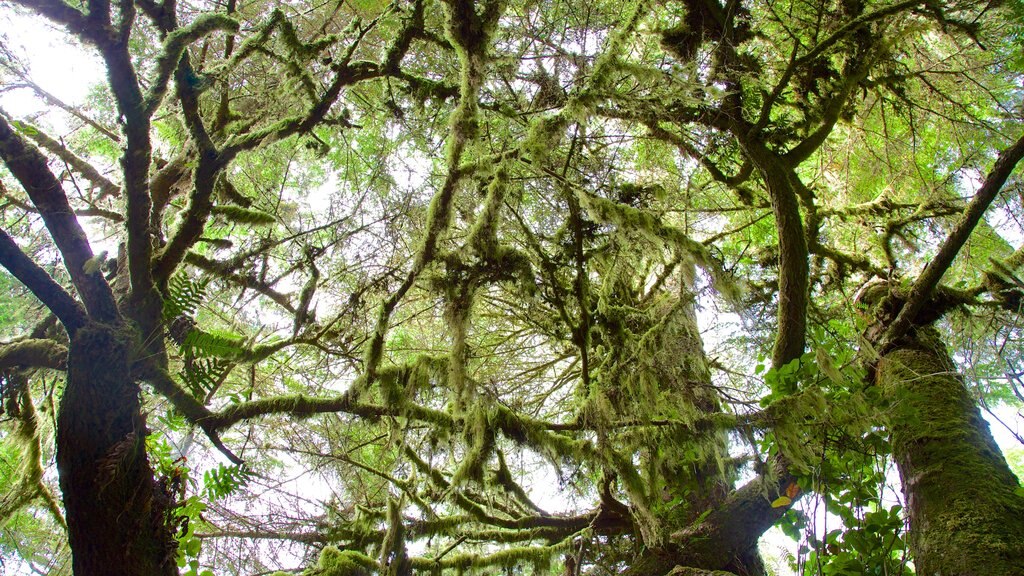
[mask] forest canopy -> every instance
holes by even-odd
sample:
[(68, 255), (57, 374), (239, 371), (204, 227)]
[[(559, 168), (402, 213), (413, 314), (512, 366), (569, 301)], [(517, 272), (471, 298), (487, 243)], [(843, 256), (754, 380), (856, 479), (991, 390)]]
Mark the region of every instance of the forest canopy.
[[(0, 32), (0, 527), (0, 571), (57, 575), (499, 574), (757, 576), (769, 574), (1024, 575), (1024, 314), (1024, 188), (1017, 166), (1024, 154), (1024, 6), (1018, 1), (931, 0), (325, 0), (321, 2), (126, 0), (0, 0), (0, 20), (43, 22), (64, 49), (99, 63), (97, 78), (64, 78), (89, 90), (76, 101), (38, 79), (56, 62), (22, 47), (18, 29)], [(770, 529), (793, 540), (787, 551), (759, 544)], [(1010, 440), (997, 446), (990, 425)]]

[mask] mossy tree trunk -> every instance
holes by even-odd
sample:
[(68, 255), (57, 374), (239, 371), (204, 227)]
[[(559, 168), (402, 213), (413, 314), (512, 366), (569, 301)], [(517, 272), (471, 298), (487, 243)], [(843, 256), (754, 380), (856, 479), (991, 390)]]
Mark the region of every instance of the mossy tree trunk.
[(168, 520), (170, 501), (157, 487), (145, 450), (146, 428), (140, 411), (139, 388), (130, 375), (131, 336), (125, 330), (91, 322), (72, 336), (69, 354), (67, 386), (59, 410), (57, 425), (57, 462), (67, 519), (75, 576), (141, 576), (177, 574), (175, 559), (175, 542)]
[(877, 378), (893, 404), (891, 431), (894, 456), (900, 472), (910, 523), (909, 541), (918, 575), (926, 576), (1024, 575), (1024, 498), (1015, 493), (1020, 484), (1007, 465), (976, 405), (969, 394), (935, 331), (926, 327), (905, 338), (883, 357), (878, 366)]
[[(762, 576), (766, 573), (756, 546), (760, 532), (752, 533), (744, 529), (752, 523), (761, 526), (759, 519), (749, 518), (704, 526), (708, 518), (720, 518), (722, 509), (733, 510), (740, 492), (746, 497), (746, 491), (734, 489), (736, 472), (730, 461), (727, 433), (713, 429), (698, 432), (656, 428), (637, 437), (623, 437), (623, 442), (636, 444), (640, 476), (654, 493), (648, 495), (661, 538), (630, 565), (629, 575), (662, 576), (678, 567), (697, 570), (724, 570), (743, 576)], [(677, 300), (653, 306), (644, 314), (624, 319), (625, 324), (642, 328), (642, 334), (616, 342), (616, 330), (604, 330), (601, 341), (616, 343), (612, 348), (623, 352), (618, 367), (603, 384), (612, 394), (621, 418), (636, 418), (645, 413), (670, 415), (676, 419), (693, 421), (721, 412), (721, 397), (714, 386), (698, 324), (695, 307), (695, 269), (692, 263), (684, 263), (680, 269)], [(679, 541), (673, 536), (700, 529), (700, 536)], [(624, 299), (621, 309), (637, 309), (637, 301)], [(618, 285), (612, 294), (630, 294), (628, 289)], [(710, 549), (696, 542), (700, 540), (711, 541)], [(765, 500), (759, 489), (754, 500)]]

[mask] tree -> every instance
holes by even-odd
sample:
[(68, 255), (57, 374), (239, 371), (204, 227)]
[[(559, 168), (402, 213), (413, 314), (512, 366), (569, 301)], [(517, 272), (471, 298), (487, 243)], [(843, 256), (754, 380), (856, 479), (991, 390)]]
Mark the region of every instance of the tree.
[[(16, 0), (101, 58), (108, 78), (85, 107), (64, 104), (32, 80), (32, 62), (4, 48), (2, 74), (63, 113), (61, 124), (0, 114), (0, 156), (5, 164), (0, 262), (44, 307), (37, 315), (15, 289), (7, 325), (21, 334), (0, 346), (6, 421), (1, 445), (20, 466), (0, 477), (13, 496), (0, 503), (0, 526), (31, 505), (47, 510), (26, 562), (59, 560), (59, 530), (66, 526), (74, 574), (264, 573), (281, 568), (282, 541), (309, 574), (455, 572), (469, 569), (597, 574), (766, 574), (756, 542), (774, 524), (800, 536), (809, 520), (793, 503), (816, 498), (844, 522), (840, 530), (805, 533), (807, 573), (910, 573), (977, 574), (1024, 574), (1024, 495), (979, 412), (979, 403), (1019, 402), (1021, 255), (1001, 234), (1019, 233), (1019, 177), (1022, 61), (1018, 5), (872, 1), (752, 3), (689, 0), (673, 3), (433, 2), (207, 3)], [(537, 503), (544, 477), (555, 479), (571, 510), (553, 513)], [(906, 509), (883, 498), (889, 460), (899, 468)], [(279, 480), (300, 470), (323, 481), (323, 497)], [(61, 507), (45, 473), (52, 427)], [(53, 407), (49, 423), (36, 407)]]

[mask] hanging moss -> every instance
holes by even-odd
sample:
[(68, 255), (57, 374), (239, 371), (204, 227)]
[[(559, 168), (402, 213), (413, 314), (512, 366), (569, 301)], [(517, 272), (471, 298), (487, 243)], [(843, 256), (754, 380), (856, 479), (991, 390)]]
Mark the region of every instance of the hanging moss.
[(622, 229), (639, 231), (653, 241), (662, 242), (675, 247), (690, 255), (696, 263), (709, 274), (717, 291), (730, 301), (738, 302), (741, 295), (740, 287), (734, 278), (726, 272), (721, 262), (714, 258), (704, 245), (694, 240), (681, 230), (663, 223), (654, 215), (639, 209), (589, 194), (581, 190), (578, 196), (581, 204), (588, 212), (593, 219), (599, 222), (613, 224)]
[(403, 500), (390, 499), (388, 503), (388, 528), (381, 545), (380, 563), (383, 568), (383, 574), (389, 576), (404, 576), (409, 573), (409, 557), (406, 549), (404, 524), (401, 514)]

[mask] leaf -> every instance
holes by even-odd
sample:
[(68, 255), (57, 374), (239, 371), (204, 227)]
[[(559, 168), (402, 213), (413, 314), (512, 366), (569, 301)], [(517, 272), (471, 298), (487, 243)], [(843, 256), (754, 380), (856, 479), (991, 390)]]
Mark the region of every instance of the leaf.
[(34, 136), (39, 134), (39, 132), (36, 128), (31, 125), (21, 121), (13, 120), (9, 123), (12, 125), (19, 131), (29, 136)]
[(227, 359), (233, 359), (242, 354), (245, 350), (242, 337), (237, 335), (225, 332), (218, 333), (213, 331), (209, 332), (194, 328), (187, 336), (182, 347), (183, 351), (190, 348), (194, 350), (197, 356), (209, 356)]
[(771, 504), (771, 508), (781, 508), (789, 506), (792, 502), (792, 499), (786, 496), (780, 496), (774, 500)]
[(165, 298), (162, 314), (165, 321), (169, 322), (183, 315), (192, 318), (201, 303), (205, 298), (209, 279), (193, 280), (183, 273), (179, 273), (171, 278), (168, 285), (168, 293)]
[(785, 492), (785, 496), (791, 499), (795, 498), (799, 495), (800, 491), (800, 486), (795, 482), (791, 482), (786, 488)]

